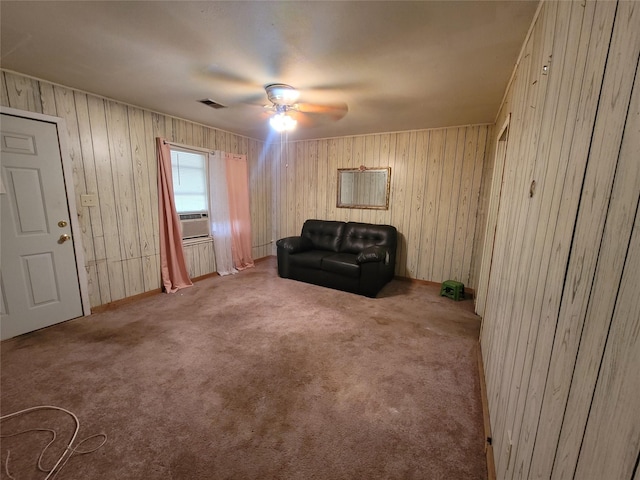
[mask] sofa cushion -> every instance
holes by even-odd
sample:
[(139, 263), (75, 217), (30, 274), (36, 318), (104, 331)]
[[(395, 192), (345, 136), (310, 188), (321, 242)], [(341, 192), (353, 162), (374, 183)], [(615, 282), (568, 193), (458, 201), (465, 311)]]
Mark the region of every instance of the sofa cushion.
[(334, 221), (312, 220), (306, 220), (303, 226), (301, 236), (310, 240), (314, 248), (334, 252), (339, 252), (345, 224), (344, 222)]
[(358, 278), (360, 274), (360, 268), (356, 260), (356, 254), (340, 253), (328, 256), (322, 259), (322, 268), (323, 270), (353, 278)]
[(341, 248), (341, 252), (357, 254), (368, 247), (378, 245), (387, 246), (395, 249), (396, 230), (395, 227), (387, 225), (377, 225), (354, 222), (348, 222), (345, 226)]
[(330, 256), (335, 254), (329, 251), (317, 250), (311, 250), (303, 252), (294, 254), (289, 256), (289, 261), (291, 265), (308, 268), (320, 270), (322, 268), (322, 264), (323, 258)]

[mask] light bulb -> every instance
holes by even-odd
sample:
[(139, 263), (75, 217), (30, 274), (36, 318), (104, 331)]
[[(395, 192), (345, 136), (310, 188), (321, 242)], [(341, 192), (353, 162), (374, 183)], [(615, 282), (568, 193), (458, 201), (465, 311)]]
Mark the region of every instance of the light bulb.
[(271, 117), (270, 122), (271, 127), (278, 132), (290, 131), (294, 129), (297, 125), (297, 121), (284, 113), (278, 113)]

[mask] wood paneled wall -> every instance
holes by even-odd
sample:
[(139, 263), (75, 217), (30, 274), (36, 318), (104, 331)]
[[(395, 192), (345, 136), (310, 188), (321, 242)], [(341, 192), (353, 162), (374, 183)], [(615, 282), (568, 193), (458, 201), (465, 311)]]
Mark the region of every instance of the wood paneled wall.
[[(73, 165), (76, 202), (80, 206), (80, 194), (98, 194), (98, 207), (78, 207), (89, 282), (90, 301), (92, 307), (160, 288), (155, 137), (160, 136), (177, 143), (247, 155), (249, 165), (253, 256), (257, 258), (275, 254), (275, 239), (298, 234), (306, 218), (334, 219), (393, 224), (401, 233), (396, 275), (438, 282), (449, 279), (458, 280), (473, 288), (475, 284), (474, 261), (472, 253), (477, 246), (478, 200), (482, 181), (488, 125), (293, 142), (281, 139), (266, 146), (261, 142), (10, 72), (2, 71), (1, 105), (61, 117), (67, 121), (69, 151)], [(390, 210), (337, 209), (337, 168), (360, 167), (392, 167)], [(184, 246), (189, 273), (193, 277), (215, 272), (215, 260), (211, 241)]]
[[(157, 189), (157, 173), (155, 137), (160, 136), (170, 141), (202, 148), (246, 155), (250, 172), (250, 186), (253, 257), (260, 258), (271, 254), (271, 194), (270, 171), (265, 162), (262, 142), (127, 105), (46, 82), (3, 71), (1, 75), (0, 105), (65, 118), (68, 132), (67, 143), (73, 166), (73, 179), (89, 284), (90, 303), (92, 307), (160, 288)], [(215, 272), (215, 259), (211, 241), (191, 243), (184, 248), (190, 276), (195, 277)], [(98, 194), (98, 207), (80, 207), (80, 194)]]
[(501, 126), (509, 113), (511, 117), (490, 276), (485, 291), (486, 298), (481, 339), (498, 479), (604, 479), (637, 480), (640, 444), (640, 302), (637, 290), (640, 283), (640, 80), (638, 65), (640, 54), (640, 3), (632, 1), (543, 2), (496, 125)]
[[(489, 126), (473, 126), (279, 143), (269, 146), (273, 157), (274, 204), (278, 206), (274, 211), (275, 238), (298, 235), (305, 220), (310, 218), (390, 224), (396, 227), (400, 235), (395, 275), (437, 282), (453, 279), (473, 288), (472, 271), (472, 253), (476, 236), (476, 218)], [(337, 208), (337, 168), (357, 168), (362, 165), (369, 167), (391, 167), (390, 208), (385, 210)]]

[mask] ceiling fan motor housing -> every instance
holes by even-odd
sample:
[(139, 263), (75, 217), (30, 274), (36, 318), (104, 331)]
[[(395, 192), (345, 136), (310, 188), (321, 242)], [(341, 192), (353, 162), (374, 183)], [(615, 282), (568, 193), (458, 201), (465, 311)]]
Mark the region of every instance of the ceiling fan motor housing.
[(271, 84), (264, 87), (265, 88), (268, 98), (274, 105), (285, 106), (292, 106), (299, 97), (299, 91), (289, 85), (283, 84)]

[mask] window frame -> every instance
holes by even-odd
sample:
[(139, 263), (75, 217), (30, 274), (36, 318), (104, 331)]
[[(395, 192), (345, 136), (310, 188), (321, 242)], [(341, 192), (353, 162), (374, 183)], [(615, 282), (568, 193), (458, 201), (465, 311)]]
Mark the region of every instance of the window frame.
[[(173, 184), (174, 167), (173, 162), (173, 152), (180, 152), (198, 155), (202, 156), (204, 160), (204, 172), (205, 198), (205, 210), (192, 210), (178, 211), (176, 197), (176, 190), (174, 184), (173, 191), (173, 197), (176, 208), (176, 212), (180, 221), (181, 231), (183, 220), (179, 217), (182, 215), (205, 214), (208, 220), (211, 218), (210, 207), (210, 195), (209, 166), (208, 155), (211, 151), (194, 147), (172, 143), (169, 143), (170, 155), (171, 155), (172, 181)], [(207, 236), (200, 236), (196, 237), (182, 238), (182, 244), (188, 244), (206, 241), (211, 241), (212, 237), (210, 231)]]
[(173, 156), (173, 152), (180, 152), (202, 156), (204, 161), (204, 170), (203, 174), (205, 199), (205, 208), (201, 210), (186, 210), (182, 211), (178, 210), (176, 196), (176, 189), (174, 183), (173, 192), (173, 197), (176, 204), (176, 211), (178, 215), (185, 214), (205, 213), (209, 215), (209, 207), (210, 187), (208, 179), (208, 156), (206, 151), (198, 150), (189, 147), (172, 145), (170, 144), (170, 149), (172, 160), (172, 182), (174, 178)]

